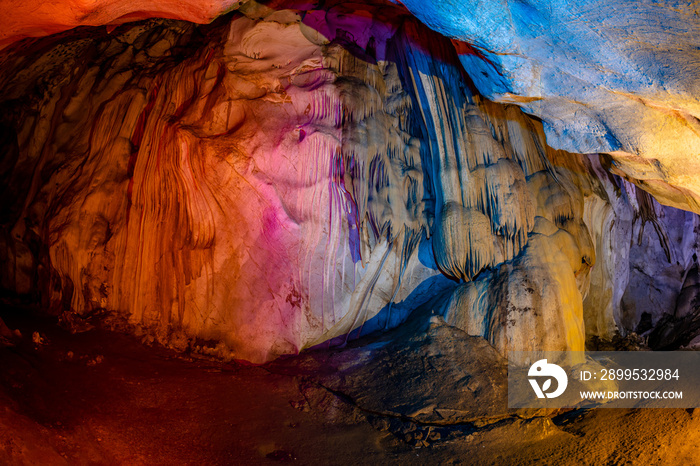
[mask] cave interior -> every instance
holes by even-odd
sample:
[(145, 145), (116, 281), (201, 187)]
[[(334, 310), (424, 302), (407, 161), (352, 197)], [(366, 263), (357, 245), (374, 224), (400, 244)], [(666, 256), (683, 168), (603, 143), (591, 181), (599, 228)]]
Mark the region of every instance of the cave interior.
[(331, 0), (98, 1), (4, 2), (0, 46), (0, 463), (9, 464), (486, 464), (695, 464), (699, 453), (700, 409), (515, 409), (507, 407), (509, 352), (700, 351), (700, 16), (691, 2), (614, 1), (566, 2)]

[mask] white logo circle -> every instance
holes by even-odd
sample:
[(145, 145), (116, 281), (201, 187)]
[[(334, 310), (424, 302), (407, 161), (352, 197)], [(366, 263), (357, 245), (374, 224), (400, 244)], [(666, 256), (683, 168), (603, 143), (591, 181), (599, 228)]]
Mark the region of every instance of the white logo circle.
[[(568, 383), (568, 378), (566, 373), (559, 365), (547, 363), (547, 359), (542, 359), (535, 362), (529, 369), (528, 376), (541, 378), (546, 377), (541, 387), (536, 379), (528, 379), (538, 398), (555, 398), (564, 393)], [(557, 381), (556, 391), (548, 392), (551, 387), (552, 377)]]

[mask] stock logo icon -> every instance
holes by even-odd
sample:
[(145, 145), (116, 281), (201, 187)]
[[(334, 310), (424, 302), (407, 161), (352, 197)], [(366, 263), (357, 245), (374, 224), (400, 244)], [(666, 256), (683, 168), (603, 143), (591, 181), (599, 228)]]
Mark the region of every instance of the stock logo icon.
[[(555, 398), (564, 393), (568, 383), (568, 378), (566, 373), (559, 365), (547, 363), (547, 359), (542, 359), (535, 362), (529, 369), (528, 376), (533, 378), (528, 379), (538, 398)], [(557, 383), (556, 390), (550, 392), (553, 378)], [(538, 378), (542, 380), (542, 385), (538, 382)]]

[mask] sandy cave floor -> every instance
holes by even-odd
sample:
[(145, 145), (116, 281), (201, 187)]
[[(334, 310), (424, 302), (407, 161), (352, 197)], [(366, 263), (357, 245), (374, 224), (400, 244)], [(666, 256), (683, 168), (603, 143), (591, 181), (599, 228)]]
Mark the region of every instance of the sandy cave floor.
[[(440, 386), (444, 372), (455, 366), (449, 360), (464, 341), (451, 330), (431, 330), (429, 339), (414, 339), (402, 349), (389, 348), (399, 361), (386, 365), (363, 361), (376, 352), (377, 339), (365, 338), (342, 350), (311, 352), (263, 366), (218, 361), (145, 344), (133, 337), (99, 327), (72, 335), (51, 321), (6, 307), (0, 314), (10, 328), (19, 330), (23, 337), (0, 349), (0, 464), (272, 464), (281, 462), (315, 464), (696, 464), (700, 449), (700, 410), (629, 410), (597, 409), (523, 415), (515, 411), (486, 408), (481, 417), (436, 420), (419, 415), (437, 401), (423, 395)], [(414, 368), (423, 357), (420, 348), (439, 345), (447, 356), (437, 361), (439, 372)], [(346, 373), (335, 389), (326, 382), (352, 359), (373, 372), (364, 374), (357, 367)], [(414, 404), (407, 415), (387, 391), (393, 386), (402, 404)], [(498, 398), (486, 397), (483, 403), (498, 403)], [(469, 370), (488, 370), (488, 366), (471, 366)], [(43, 339), (41, 343), (33, 342), (34, 331)], [(419, 386), (423, 394), (409, 392)]]

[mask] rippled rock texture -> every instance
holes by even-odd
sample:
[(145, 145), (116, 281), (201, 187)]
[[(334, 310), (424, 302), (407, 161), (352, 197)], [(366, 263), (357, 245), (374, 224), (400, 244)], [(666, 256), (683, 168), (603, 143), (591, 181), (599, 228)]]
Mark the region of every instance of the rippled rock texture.
[(610, 338), (672, 313), (687, 274), (696, 262), (698, 215), (663, 206), (629, 182), (611, 174), (616, 162), (609, 156), (571, 154), (548, 147), (542, 123), (524, 114), (517, 106), (492, 103), (481, 96), (469, 76), (479, 69), (460, 59), (462, 47), (432, 31), (398, 6), (325, 2), (323, 8), (312, 2), (283, 9), (251, 4), (206, 26), (171, 20), (152, 20), (109, 28), (83, 28), (45, 39), (28, 39), (5, 49), (0, 58), (2, 221), (0, 244), (2, 287), (17, 296), (35, 297), (63, 319), (105, 310), (127, 318), (131, 329), (182, 349), (217, 346), (208, 352), (260, 362), (328, 341), (341, 344), (350, 336), (396, 326), (418, 307), (443, 315), (448, 323), (487, 340), (503, 353), (511, 349), (583, 350), (587, 337)]
[(460, 57), (482, 95), (503, 102), (514, 102), (543, 121), (548, 141), (553, 147), (579, 153), (607, 152), (613, 155), (617, 173), (630, 179), (666, 204), (699, 212), (700, 186), (698, 182), (700, 141), (700, 103), (698, 99), (700, 55), (697, 38), (700, 33), (700, 17), (697, 3), (681, 1), (619, 0), (614, 2), (553, 0), (542, 2), (411, 0), (403, 0), (404, 4), (424, 23), (459, 42)]
[[(664, 204), (699, 212), (700, 186), (696, 175), (700, 170), (697, 159), (700, 143), (699, 133), (698, 70), (700, 55), (696, 38), (700, 32), (700, 19), (695, 2), (631, 0), (573, 2), (565, 0), (535, 2), (428, 0), (394, 0), (394, 4), (407, 7), (416, 18), (447, 37), (453, 38), (468, 74), (482, 94), (497, 101), (516, 104), (542, 119), (549, 142), (554, 148), (583, 153), (607, 152), (613, 154), (617, 172), (658, 197)], [(162, 1), (99, 0), (93, 1), (62, 0), (54, 2), (9, 2), (0, 21), (0, 48), (26, 37), (37, 37), (83, 25), (106, 25), (111, 28), (128, 21), (154, 17), (174, 18), (204, 23), (233, 10), (256, 14), (261, 4), (252, 0)], [(316, 2), (274, 1), (259, 2), (273, 8), (314, 8)], [(372, 3), (381, 8), (382, 0)]]

